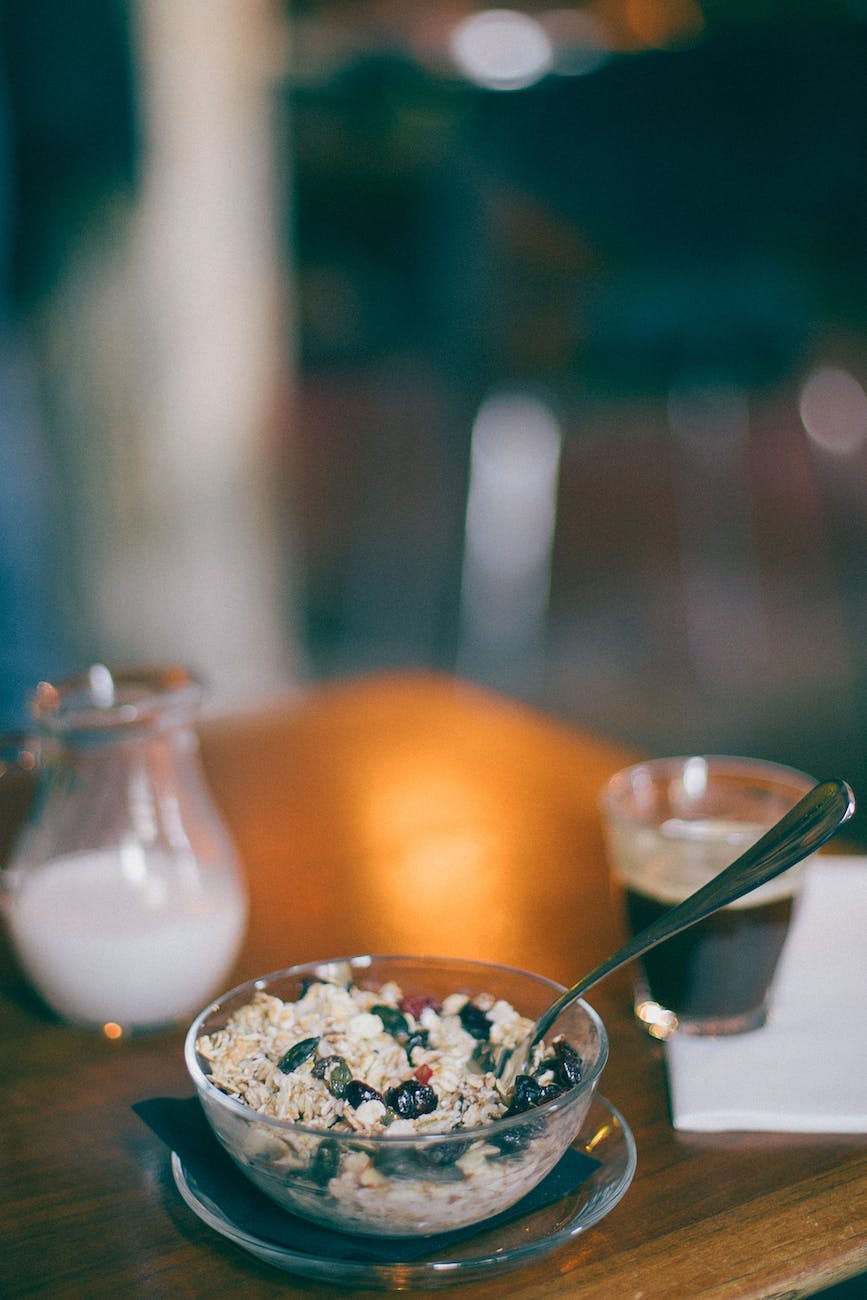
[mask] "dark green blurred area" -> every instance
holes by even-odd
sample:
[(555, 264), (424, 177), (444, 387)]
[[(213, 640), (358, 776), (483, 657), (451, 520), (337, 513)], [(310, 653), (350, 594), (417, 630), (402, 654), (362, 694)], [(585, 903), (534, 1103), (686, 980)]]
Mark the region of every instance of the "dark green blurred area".
[[(332, 317), (307, 315), (302, 354), (310, 365), (373, 360), (396, 348), (439, 346), (458, 327), (475, 364), (593, 389), (660, 390), (687, 365), (720, 366), (748, 384), (770, 383), (792, 371), (817, 323), (862, 329), (867, 312), (863, 290), (867, 188), (864, 166), (867, 104), (865, 24), (828, 21), (723, 26), (689, 48), (614, 55), (590, 77), (550, 77), (518, 93), (497, 93), (437, 77), (400, 53), (375, 50), (342, 67), (325, 82), (291, 88), (297, 224), (292, 228), (302, 268), (339, 264), (353, 291), (359, 314), (338, 332)], [(514, 324), (522, 315), (535, 323), (536, 346)], [(538, 334), (557, 339), (543, 351)]]
[(72, 239), (106, 195), (135, 186), (138, 154), (136, 84), (130, 40), (131, 7), (122, 0), (78, 0), (72, 5), (53, 0), (2, 0), (0, 7), (0, 67), (7, 114), (11, 173), (9, 208), (12, 214), (11, 293), (18, 306), (28, 306), (50, 291), (61, 270)]

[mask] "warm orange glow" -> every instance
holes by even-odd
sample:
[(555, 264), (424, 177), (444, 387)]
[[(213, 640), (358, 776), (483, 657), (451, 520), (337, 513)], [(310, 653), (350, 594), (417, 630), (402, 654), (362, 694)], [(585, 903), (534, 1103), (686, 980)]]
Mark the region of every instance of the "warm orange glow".
[(117, 1040), (123, 1037), (123, 1028), (115, 1022), (106, 1022), (102, 1027), (102, 1031), (105, 1037), (111, 1040)]
[[(15, 748), (14, 740), (9, 744), (10, 758), (0, 757), (0, 778), (16, 773), (29, 773), (35, 771), (37, 764), (36, 753), (26, 748)], [(14, 755), (10, 752), (15, 749)]]
[(38, 682), (35, 694), (35, 701), (36, 707), (41, 714), (53, 713), (58, 709), (60, 696), (57, 688), (47, 681)]
[(376, 893), (376, 907), (404, 935), (404, 943), (417, 947), (437, 941), (440, 949), (475, 951), (482, 917), (484, 926), (497, 928), (507, 918), (501, 905), (502, 881), (503, 810), (493, 797), (491, 785), (475, 780), (447, 754), (434, 749), (407, 755), (383, 754), (365, 775), (360, 832), (365, 842), (365, 857), (371, 862), (369, 884)]
[(604, 1121), (596, 1131), (585, 1143), (585, 1149), (588, 1153), (593, 1151), (595, 1147), (609, 1138), (614, 1131), (616, 1125), (611, 1121)]
[(662, 48), (679, 39), (696, 36), (703, 28), (703, 15), (695, 0), (625, 0), (624, 19), (631, 35), (641, 44), (654, 48)]

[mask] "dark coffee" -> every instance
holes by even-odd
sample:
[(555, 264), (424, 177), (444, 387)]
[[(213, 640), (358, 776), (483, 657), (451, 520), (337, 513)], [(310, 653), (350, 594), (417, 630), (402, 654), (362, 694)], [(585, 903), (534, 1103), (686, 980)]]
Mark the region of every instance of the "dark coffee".
[[(794, 899), (784, 896), (753, 906), (741, 906), (722, 910), (663, 942), (644, 956), (642, 962), (649, 995), (656, 1002), (683, 1020), (723, 1021), (761, 1016), (765, 998), (787, 935)], [(625, 888), (625, 907), (630, 930), (635, 934), (669, 910), (671, 905), (629, 888)]]

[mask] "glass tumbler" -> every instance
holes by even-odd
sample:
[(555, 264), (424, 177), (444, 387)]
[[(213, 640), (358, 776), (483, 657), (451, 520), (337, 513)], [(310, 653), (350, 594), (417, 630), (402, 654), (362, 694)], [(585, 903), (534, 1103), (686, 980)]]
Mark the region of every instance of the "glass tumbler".
[[(630, 934), (639, 932), (728, 866), (816, 785), (809, 775), (775, 763), (751, 758), (697, 755), (646, 761), (617, 773), (601, 791), (600, 805), (610, 867)], [(790, 928), (805, 863), (801, 863), (725, 908), (657, 946), (636, 963), (635, 1013), (651, 1035), (664, 1040), (676, 1031), (699, 1034), (730, 1034), (756, 1029), (766, 1022), (773, 977)]]
[(100, 1028), (112, 1038), (130, 1030), (170, 1025), (196, 1012), (219, 989), (235, 961), (247, 926), (247, 886), (229, 833), (205, 784), (194, 727), (202, 697), (202, 685), (182, 667), (162, 667), (116, 672), (97, 664), (84, 675), (56, 684), (40, 683), (30, 704), (38, 735), (38, 770), (35, 792), (3, 877), (4, 909), (13, 947), (23, 970), (46, 1003), (66, 1021)]

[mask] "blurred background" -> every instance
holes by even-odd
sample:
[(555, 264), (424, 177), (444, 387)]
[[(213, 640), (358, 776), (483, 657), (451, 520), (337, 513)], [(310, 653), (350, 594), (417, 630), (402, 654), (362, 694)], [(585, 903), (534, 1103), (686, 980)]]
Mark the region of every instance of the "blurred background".
[(867, 798), (867, 0), (606, 0), (497, 8), (456, 0), (0, 0), (0, 726), (23, 722), (27, 694), (38, 679), (104, 662), (180, 659), (204, 674), (221, 709), (361, 670), (422, 665), (457, 673), (649, 752), (744, 752), (847, 778)]

